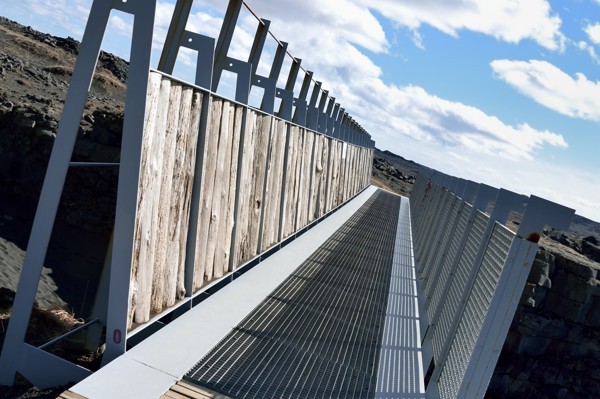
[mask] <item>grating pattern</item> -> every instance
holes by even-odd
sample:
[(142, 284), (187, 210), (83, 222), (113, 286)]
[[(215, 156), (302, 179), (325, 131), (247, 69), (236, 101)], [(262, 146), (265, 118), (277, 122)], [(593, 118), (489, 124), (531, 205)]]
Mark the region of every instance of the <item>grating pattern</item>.
[(466, 242), (458, 263), (455, 274), (451, 278), (450, 287), (447, 295), (442, 305), (441, 312), (432, 339), (433, 354), (436, 359), (441, 355), (445, 344), (450, 337), (452, 326), (454, 322), (459, 316), (461, 302), (466, 289), (468, 289), (469, 278), (475, 266), (474, 263), (480, 244), (482, 240), (489, 217), (479, 211), (477, 211), (470, 230), (468, 234)]
[(407, 198), (402, 198), (395, 247), (383, 338), (379, 361), (377, 383), (375, 397), (378, 399), (403, 397), (410, 398), (424, 397), (425, 390), (424, 385), (423, 363), (420, 342), (419, 319), (415, 269), (412, 254), (412, 247), (410, 237), (410, 217)]
[(449, 350), (447, 359), (443, 367), (438, 384), (441, 399), (456, 397), (480, 332), (503, 268), (514, 234), (500, 224), (495, 223), (491, 238), (486, 249), (471, 292), (466, 304), (465, 310), (460, 320), (456, 333)]
[(431, 275), (426, 278), (423, 285), (426, 295), (431, 293), (432, 287), (435, 286), (434, 282), (438, 280), (438, 276), (442, 271), (442, 267), (443, 253), (447, 247), (451, 235), (451, 231), (455, 224), (456, 218), (460, 216), (460, 201), (454, 196), (451, 201), (452, 203), (448, 210), (448, 214), (440, 234), (440, 239), (436, 246), (432, 248), (432, 254), (430, 258), (431, 267)]
[[(352, 398), (373, 397), (375, 390), (375, 366), (378, 362), (396, 234), (400, 197), (379, 190), (354, 216), (335, 233), (262, 303), (185, 376), (186, 380), (235, 398), (309, 398), (326, 397)], [(394, 282), (400, 290), (406, 279), (399, 274)], [(402, 239), (410, 243), (410, 236)]]
[(450, 209), (453, 202), (452, 199), (452, 195), (448, 192), (444, 192), (443, 204), (438, 207), (439, 212), (435, 216), (432, 231), (426, 242), (424, 244), (425, 252), (424, 256), (420, 258), (422, 274), (425, 281), (428, 281), (436, 270), (435, 264), (431, 261), (432, 253), (436, 253), (439, 248), (439, 242), (440, 238), (447, 226), (446, 220), (449, 214)]
[[(458, 255), (462, 238), (466, 233), (469, 218), (472, 208), (470, 204), (464, 203), (459, 219), (458, 225), (452, 238), (447, 256), (445, 257), (438, 281), (449, 281), (452, 275), (453, 270), (452, 269), (454, 262)], [(428, 315), (431, 321), (439, 311), (439, 307), (443, 304), (443, 300), (445, 296), (445, 289), (449, 284), (435, 284), (433, 292), (431, 294), (431, 301), (427, 309)]]

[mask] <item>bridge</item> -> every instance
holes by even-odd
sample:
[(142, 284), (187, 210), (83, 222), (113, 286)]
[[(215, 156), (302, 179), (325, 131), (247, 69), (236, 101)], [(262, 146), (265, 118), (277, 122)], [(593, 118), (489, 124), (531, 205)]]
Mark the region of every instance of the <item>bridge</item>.
[[(192, 1), (178, 0), (157, 71), (150, 68), (155, 3), (141, 0), (95, 0), (93, 4), (74, 71), (38, 207), (0, 363), (0, 383), (11, 385), (17, 372), (41, 388), (81, 380), (66, 395), (94, 398), (135, 397), (274, 397), (483, 398), (503, 344), (545, 226), (566, 228), (574, 211), (534, 196), (528, 197), (421, 168), (410, 200), (369, 186), (374, 143), (370, 136), (287, 50), (287, 43), (278, 40), (268, 77), (258, 73), (270, 22), (257, 17), (257, 30), (248, 61), (228, 56), (237, 20), (245, 4), (242, 0), (230, 0), (218, 39), (185, 30)], [(119, 176), (115, 224), (92, 319), (70, 334), (85, 330), (90, 347), (104, 346), (103, 368), (94, 373), (46, 351), (62, 337), (36, 348), (25, 342), (25, 334), (67, 171), (72, 167), (118, 168)], [(71, 162), (71, 155), (110, 12), (117, 10), (134, 16), (120, 163)], [(172, 76), (181, 48), (193, 49), (198, 55), (194, 83)], [(224, 98), (216, 93), (225, 70), (236, 74), (234, 99)], [(252, 86), (263, 88), (259, 107), (248, 105)], [(284, 61), (290, 65), (285, 87), (278, 86)], [(510, 216), (519, 220), (517, 232), (505, 227)]]

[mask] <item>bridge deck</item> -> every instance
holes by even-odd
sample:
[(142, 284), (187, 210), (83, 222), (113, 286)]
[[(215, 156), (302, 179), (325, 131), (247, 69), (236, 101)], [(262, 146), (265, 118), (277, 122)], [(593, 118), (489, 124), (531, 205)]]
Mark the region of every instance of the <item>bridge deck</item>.
[(371, 187), (305, 234), (101, 370), (72, 388), (73, 392), (91, 399), (121, 397), (158, 398), (183, 378), (187, 383), (222, 397), (354, 397), (359, 398), (424, 397), (418, 304), (412, 246), (408, 200)]

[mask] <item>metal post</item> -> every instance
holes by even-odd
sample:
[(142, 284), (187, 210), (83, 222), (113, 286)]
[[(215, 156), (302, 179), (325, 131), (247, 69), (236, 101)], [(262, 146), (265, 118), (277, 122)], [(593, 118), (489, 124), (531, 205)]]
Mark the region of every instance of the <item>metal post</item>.
[(177, 0), (172, 18), (169, 27), (165, 42), (158, 65), (158, 70), (162, 71), (168, 74), (172, 74), (176, 61), (179, 49), (179, 45), (182, 41), (183, 34), (185, 30), (191, 9), (193, 4), (193, 0)]
[[(293, 92), (299, 71), (300, 71), (301, 59), (292, 58), (292, 62), (286, 83), (285, 90), (292, 93), (292, 97), (291, 100), (287, 98), (282, 98), (278, 115), (284, 119), (292, 122), (292, 112), (294, 99), (293, 96)], [(289, 114), (289, 117), (283, 116)]]
[(295, 110), (293, 118), (293, 122), (301, 126), (306, 127), (307, 125), (307, 104), (306, 100), (308, 93), (309, 88), (312, 81), (313, 72), (307, 71), (305, 74), (301, 88), (299, 96), (294, 100), (295, 106)]
[(103, 365), (125, 352), (132, 257), (137, 203), (137, 193), (146, 101), (152, 43), (155, 6), (149, 8), (146, 0), (133, 0), (126, 3), (116, 1), (135, 15), (130, 56), (130, 72), (128, 76), (121, 155), (121, 164), (119, 175), (110, 281), (109, 314), (107, 322), (107, 337), (106, 350), (103, 357)]
[(214, 78), (211, 91), (216, 92), (220, 81), (221, 75), (227, 60), (227, 53), (228, 53), (235, 28), (243, 2), (243, 0), (230, 0), (228, 6), (217, 42), (215, 50), (215, 57)]

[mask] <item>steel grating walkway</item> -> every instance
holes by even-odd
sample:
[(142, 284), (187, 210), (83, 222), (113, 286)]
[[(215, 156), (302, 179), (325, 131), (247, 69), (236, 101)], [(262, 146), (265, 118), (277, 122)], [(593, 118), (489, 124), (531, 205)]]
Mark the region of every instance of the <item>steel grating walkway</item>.
[(319, 398), (324, 397), (351, 398), (373, 398), (376, 392), (377, 372), (382, 344), (397, 234), (401, 197), (378, 190), (359, 210), (264, 301), (187, 373), (183, 379), (234, 398)]

